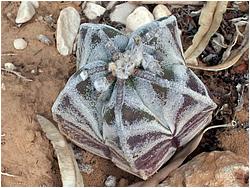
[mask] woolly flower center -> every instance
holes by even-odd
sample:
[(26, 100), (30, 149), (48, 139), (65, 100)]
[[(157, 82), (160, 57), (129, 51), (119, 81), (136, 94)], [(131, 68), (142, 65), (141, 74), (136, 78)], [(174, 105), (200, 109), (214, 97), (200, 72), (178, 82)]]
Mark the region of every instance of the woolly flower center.
[(109, 71), (112, 72), (112, 75), (115, 76), (120, 79), (128, 79), (128, 77), (134, 73), (136, 67), (140, 66), (142, 63), (144, 59), (143, 58), (143, 46), (141, 45), (131, 50), (128, 50), (123, 53), (117, 53), (113, 56), (113, 60), (110, 64), (109, 62)]

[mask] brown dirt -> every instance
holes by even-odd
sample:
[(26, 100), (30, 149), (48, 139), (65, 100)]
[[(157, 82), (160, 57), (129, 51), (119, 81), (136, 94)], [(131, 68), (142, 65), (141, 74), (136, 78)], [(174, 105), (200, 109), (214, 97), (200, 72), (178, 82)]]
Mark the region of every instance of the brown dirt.
[[(81, 8), (72, 2), (42, 2), (35, 15), (32, 20), (25, 24), (20, 28), (16, 27), (5, 15), (9, 12), (16, 16), (20, 2), (2, 2), (1, 12), (2, 28), (1, 32), (2, 36), (1, 46), (2, 50), (1, 64), (9, 62), (14, 64), (22, 75), (34, 81), (28, 82), (13, 75), (2, 71), (1, 82), (2, 80), (2, 100), (1, 121), (2, 129), (1, 152), (2, 158), (0, 171), (15, 175), (18, 177), (2, 176), (1, 186), (61, 186), (61, 182), (57, 160), (50, 143), (42, 131), (35, 117), (36, 114), (41, 114), (52, 121), (51, 108), (57, 96), (64, 86), (69, 77), (75, 71), (75, 56), (70, 56), (64, 57), (58, 54), (55, 45), (55, 31), (43, 23), (36, 21), (38, 17), (52, 14), (56, 21), (62, 7), (73, 6), (78, 10)], [(117, 168), (108, 160), (106, 160), (82, 150), (84, 163), (92, 165), (94, 172), (89, 175), (83, 174), (85, 186), (104, 186), (104, 181), (108, 175), (112, 175), (116, 176), (120, 184), (126, 185), (138, 181), (139, 179)], [(223, 149), (233, 151), (240, 155), (248, 156), (248, 149), (245, 143), (248, 142), (246, 132), (243, 130), (218, 133), (218, 139), (221, 143)], [(24, 38), (28, 43), (28, 47), (22, 51), (15, 50), (13, 46), (13, 40), (16, 38)], [(36, 40), (37, 34), (44, 34), (53, 39), (53, 45), (48, 46)], [(238, 112), (236, 116), (241, 123), (245, 123), (248, 118), (248, 107), (244, 107), (242, 111)], [(207, 81), (209, 89), (214, 93), (217, 88), (221, 96), (225, 93), (220, 91), (216, 84), (210, 86), (214, 81)], [(5, 55), (9, 53), (15, 53), (15, 56)], [(241, 145), (242, 147), (241, 151), (238, 150)], [(247, 151), (244, 154), (243, 150)]]
[(220, 147), (224, 150), (228, 150), (233, 152), (240, 156), (242, 156), (248, 159), (249, 153), (248, 149), (249, 147), (249, 142), (248, 133), (243, 129), (235, 129), (230, 131), (228, 129), (227, 131), (218, 133), (217, 138), (218, 136), (219, 143), (219, 147)]

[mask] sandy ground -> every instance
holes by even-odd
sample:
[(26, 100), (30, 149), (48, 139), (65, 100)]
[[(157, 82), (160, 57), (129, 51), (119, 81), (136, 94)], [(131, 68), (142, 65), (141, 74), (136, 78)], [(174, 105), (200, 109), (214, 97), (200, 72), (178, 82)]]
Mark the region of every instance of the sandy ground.
[[(1, 64), (9, 62), (14, 64), (22, 75), (32, 80), (31, 82), (23, 80), (12, 74), (2, 71), (1, 79), (2, 83), (1, 95), (2, 99), (1, 121), (2, 129), (1, 156), (2, 154), (1, 171), (17, 176), (15, 177), (2, 176), (1, 186), (61, 186), (59, 170), (56, 157), (50, 144), (35, 118), (36, 114), (41, 114), (52, 121), (51, 107), (57, 96), (69, 77), (75, 71), (75, 56), (62, 57), (56, 50), (54, 37), (55, 31), (42, 23), (35, 20), (39, 17), (52, 14), (55, 19), (57, 18), (61, 9), (68, 6), (73, 6), (79, 10), (78, 5), (68, 2), (63, 3), (57, 2), (46, 2), (40, 3), (40, 6), (32, 20), (25, 24), (20, 28), (16, 27), (5, 15), (10, 12), (15, 16), (19, 6), (19, 2), (2, 2), (1, 27), (2, 41), (1, 45), (2, 51), (2, 55)], [(109, 161), (93, 155), (83, 150), (82, 149), (83, 161), (88, 164), (92, 165), (94, 172), (89, 175), (83, 174), (84, 181), (86, 186), (103, 186), (104, 182), (108, 175), (115, 175), (119, 181), (124, 181), (129, 184), (138, 181), (137, 178), (117, 168)], [(225, 131), (216, 133), (221, 149), (230, 150), (247, 157), (248, 155), (248, 136), (243, 128), (232, 131)], [(13, 41), (16, 38), (24, 38), (28, 43), (28, 47), (21, 51), (14, 50)], [(248, 122), (248, 97), (247, 103), (237, 117), (242, 124)], [(44, 34), (53, 40), (53, 45), (47, 46), (36, 39), (37, 34)], [(233, 135), (232, 139), (228, 139), (229, 135)], [(8, 55), (13, 52), (16, 55)]]

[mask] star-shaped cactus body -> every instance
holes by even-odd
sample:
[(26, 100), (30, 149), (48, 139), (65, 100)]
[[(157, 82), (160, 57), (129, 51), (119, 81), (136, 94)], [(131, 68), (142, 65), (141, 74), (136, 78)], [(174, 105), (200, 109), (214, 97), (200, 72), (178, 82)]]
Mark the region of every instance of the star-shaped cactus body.
[(97, 155), (109, 159), (120, 168), (144, 179), (152, 175), (174, 155), (176, 151), (193, 139), (211, 120), (212, 111), (217, 107), (211, 99), (205, 86), (195, 74), (185, 66), (179, 30), (174, 15), (153, 22), (140, 28), (128, 37), (119, 31), (107, 25), (85, 23), (81, 25), (77, 56), (77, 70), (68, 81), (56, 100), (52, 108), (53, 116), (58, 123), (60, 131), (73, 142), (82, 148)]

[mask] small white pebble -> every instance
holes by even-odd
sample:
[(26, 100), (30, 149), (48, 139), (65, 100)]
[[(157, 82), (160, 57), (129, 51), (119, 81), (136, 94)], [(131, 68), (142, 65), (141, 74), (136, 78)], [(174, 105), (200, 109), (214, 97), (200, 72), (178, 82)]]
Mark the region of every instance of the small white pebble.
[(34, 74), (37, 72), (33, 69), (32, 71), (31, 69), (31, 73)]
[(87, 18), (92, 20), (95, 19), (100, 16), (103, 15), (106, 10), (105, 8), (101, 6), (91, 2), (88, 2), (86, 5), (85, 9), (83, 10), (85, 11), (83, 11)]
[(12, 63), (5, 63), (4, 66), (5, 69), (9, 71), (12, 71), (16, 69), (15, 65)]
[(115, 187), (116, 185), (116, 177), (111, 175), (109, 176), (108, 176), (105, 182), (105, 186), (108, 187)]
[(9, 12), (5, 15), (9, 18), (13, 17), (12, 16), (12, 13)]
[(19, 39), (15, 39), (13, 43), (15, 48), (15, 49), (22, 50), (26, 48), (27, 46), (27, 42), (23, 39), (21, 38), (17, 38)]
[(32, 18), (35, 14), (36, 13), (33, 3), (29, 1), (22, 1), (18, 11), (17, 16), (15, 22), (18, 24), (22, 24), (32, 19)]
[(102, 92), (108, 90), (108, 89), (110, 85), (107, 79), (105, 78), (107, 77), (102, 77), (104, 78), (100, 78), (94, 81), (94, 85), (95, 89), (99, 92)]
[[(4, 92), (6, 89), (5, 84), (2, 82), (1, 84), (1, 88)], [(3, 136), (2, 134), (1, 136)], [(5, 135), (4, 134), (4, 136), (5, 136)]]
[(138, 5), (133, 4), (126, 2), (128, 3), (123, 3), (116, 6), (115, 7), (114, 11), (110, 14), (110, 17), (111, 21), (117, 22), (119, 23), (126, 24), (126, 20), (129, 15), (137, 6)]
[(80, 76), (84, 82), (88, 77), (88, 74), (86, 70), (83, 70), (80, 74)]
[(131, 31), (134, 31), (140, 27), (149, 23), (154, 20), (154, 17), (149, 10), (142, 6), (141, 6), (137, 8), (127, 17), (126, 24), (127, 29)]
[(156, 6), (153, 11), (153, 16), (154, 14), (155, 19), (158, 19), (162, 17), (170, 16), (171, 14), (170, 10), (164, 5), (160, 4)]
[(77, 35), (80, 24), (80, 16), (78, 12), (75, 8), (71, 7), (66, 7), (68, 8), (65, 8), (61, 11), (57, 21), (56, 41), (57, 45), (57, 49), (60, 54), (64, 56), (66, 56), (72, 53), (73, 45), (74, 42)]

